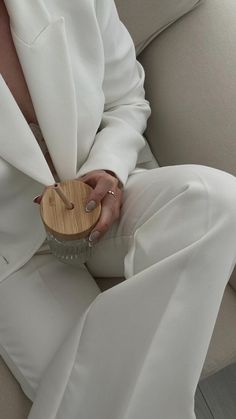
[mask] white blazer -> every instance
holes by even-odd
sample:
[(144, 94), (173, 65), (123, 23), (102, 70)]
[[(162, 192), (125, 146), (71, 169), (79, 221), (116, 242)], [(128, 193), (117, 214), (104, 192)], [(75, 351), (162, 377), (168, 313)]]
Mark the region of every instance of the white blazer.
[[(134, 45), (129, 33), (119, 19), (114, 0), (39, 0), (5, 0), (10, 19), (12, 36), (30, 93), (39, 124), (60, 180), (73, 179), (93, 170), (100, 169), (113, 170), (124, 186), (129, 175), (138, 164), (151, 161), (153, 156), (143, 135), (148, 118), (151, 112), (149, 103), (146, 99), (143, 85), (145, 76), (143, 68), (136, 59)], [(42, 192), (44, 186), (52, 184), (54, 179), (42, 152), (23, 115), (2, 76), (0, 80), (0, 254), (0, 282), (30, 259), (45, 239), (45, 232), (39, 216), (39, 209), (32, 201), (34, 196)]]

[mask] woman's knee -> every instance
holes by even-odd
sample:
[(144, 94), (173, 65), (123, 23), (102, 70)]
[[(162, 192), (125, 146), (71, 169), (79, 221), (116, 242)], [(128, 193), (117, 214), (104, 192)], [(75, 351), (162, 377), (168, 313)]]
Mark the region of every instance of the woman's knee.
[(226, 218), (232, 224), (236, 224), (236, 178), (232, 175), (224, 171), (207, 166), (194, 164), (165, 166), (147, 171), (143, 173), (132, 176), (126, 188), (126, 198), (122, 210), (122, 216), (118, 231), (119, 235), (126, 234), (131, 234), (150, 219), (155, 217), (158, 229), (168, 229), (172, 227), (176, 229), (177, 224), (183, 229), (194, 232), (194, 239), (198, 238), (207, 232), (212, 223), (218, 222), (219, 218)]
[[(195, 172), (201, 183), (206, 192), (206, 198), (208, 202), (208, 214), (209, 222), (213, 223), (214, 221), (220, 218), (224, 217), (226, 222), (231, 224), (233, 229), (235, 228), (236, 233), (236, 177), (225, 171), (211, 167), (207, 166), (199, 165), (191, 165), (191, 169)], [(193, 193), (193, 189), (192, 191), (190, 187), (190, 193)]]
[[(156, 203), (156, 211), (160, 212), (164, 207), (166, 211), (168, 206), (176, 201), (175, 212), (175, 218), (177, 219), (187, 227), (188, 223), (195, 225), (198, 219), (198, 231), (199, 235), (203, 234), (215, 223), (221, 220), (222, 226), (231, 225), (232, 231), (236, 232), (236, 177), (225, 171), (208, 166), (193, 164), (188, 164), (184, 165), (178, 165), (165, 167), (166, 172), (165, 177), (165, 188), (157, 198)], [(157, 174), (157, 185), (160, 178)]]

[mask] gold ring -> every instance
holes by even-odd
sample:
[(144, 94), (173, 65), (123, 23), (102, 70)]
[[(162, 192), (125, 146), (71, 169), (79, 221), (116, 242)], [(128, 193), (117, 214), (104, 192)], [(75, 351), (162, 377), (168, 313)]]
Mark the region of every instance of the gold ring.
[(114, 191), (110, 190), (107, 191), (107, 193), (111, 194), (116, 200), (117, 198), (115, 194)]

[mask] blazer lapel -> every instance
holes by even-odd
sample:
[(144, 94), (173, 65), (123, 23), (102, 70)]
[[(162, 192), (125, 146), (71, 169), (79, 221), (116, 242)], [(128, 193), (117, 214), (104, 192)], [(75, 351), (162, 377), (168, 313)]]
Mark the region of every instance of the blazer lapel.
[(44, 185), (49, 185), (54, 183), (54, 179), (42, 152), (39, 146), (15, 100), (4, 80), (0, 74), (0, 90), (1, 94), (0, 115), (0, 156), (9, 163), (21, 171)]
[[(10, 18), (12, 36), (30, 93), (38, 121), (56, 170), (61, 180), (75, 178), (76, 174), (77, 152), (77, 108), (72, 70), (68, 49), (64, 18), (60, 16), (53, 20), (49, 13), (43, 0), (5, 0)], [(21, 145), (26, 146), (22, 138)]]

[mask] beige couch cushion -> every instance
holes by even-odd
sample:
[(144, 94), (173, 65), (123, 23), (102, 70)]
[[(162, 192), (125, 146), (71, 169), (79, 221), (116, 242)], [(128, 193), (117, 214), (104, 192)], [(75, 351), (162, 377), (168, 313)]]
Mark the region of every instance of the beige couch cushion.
[(204, 2), (191, 13), (172, 25), (153, 41), (142, 53), (139, 60), (144, 67), (146, 75), (145, 85), (146, 95), (151, 104), (152, 112), (145, 135), (153, 153), (161, 166), (183, 164), (201, 164), (215, 167), (236, 175), (235, 157), (236, 153), (235, 141), (236, 123), (235, 113), (236, 105), (236, 56), (235, 52), (236, 34), (236, 0), (227, 0), (227, 4), (221, 0), (209, 0)]
[(115, 0), (120, 18), (128, 29), (136, 46), (136, 50), (137, 56), (145, 47), (154, 37), (179, 18), (197, 6), (203, 0), (144, 0)]

